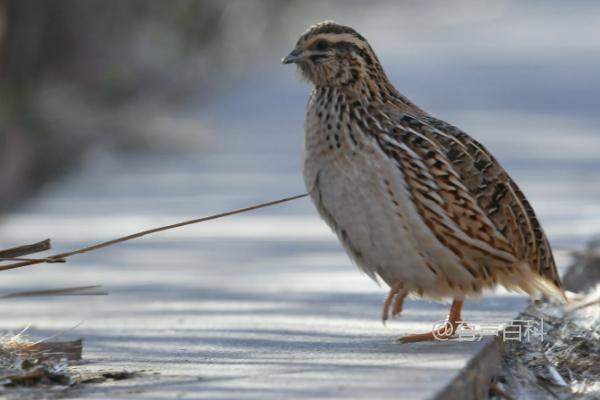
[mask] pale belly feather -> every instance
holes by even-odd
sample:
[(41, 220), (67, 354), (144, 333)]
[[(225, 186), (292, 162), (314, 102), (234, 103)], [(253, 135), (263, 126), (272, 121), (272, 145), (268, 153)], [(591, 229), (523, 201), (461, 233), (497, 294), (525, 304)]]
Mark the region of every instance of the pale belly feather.
[(406, 190), (402, 173), (383, 153), (372, 147), (361, 152), (351, 152), (325, 147), (319, 138), (307, 138), (304, 171), (305, 183), (313, 201), (322, 217), (336, 233), (350, 256), (361, 269), (374, 279), (379, 276), (390, 286), (400, 281), (407, 289), (419, 292), (426, 296), (436, 298), (453, 296), (458, 292), (447, 286), (447, 278), (451, 275), (453, 280), (469, 282), (471, 278), (460, 265), (460, 260), (437, 240), (423, 221)]

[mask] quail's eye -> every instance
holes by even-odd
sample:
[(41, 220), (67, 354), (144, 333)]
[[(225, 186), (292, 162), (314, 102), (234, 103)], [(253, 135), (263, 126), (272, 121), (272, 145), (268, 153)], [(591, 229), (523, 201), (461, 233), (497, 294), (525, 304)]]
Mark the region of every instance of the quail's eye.
[(316, 44), (315, 46), (316, 50), (321, 51), (327, 50), (328, 46), (329, 48), (329, 43), (325, 40), (319, 40)]

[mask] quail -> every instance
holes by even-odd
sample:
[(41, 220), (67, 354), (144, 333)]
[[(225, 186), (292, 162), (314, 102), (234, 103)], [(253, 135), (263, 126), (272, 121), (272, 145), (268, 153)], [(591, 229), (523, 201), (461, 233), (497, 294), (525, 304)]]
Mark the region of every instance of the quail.
[(531, 206), (521, 190), (487, 149), (460, 129), (429, 114), (398, 92), (389, 80), (368, 41), (353, 28), (328, 21), (312, 26), (300, 36), (293, 51), (281, 61), (285, 64), (296, 64), (302, 76), (314, 85), (307, 107), (305, 123), (304, 178), (308, 192), (321, 217), (332, 229), (355, 264), (371, 278), (383, 280), (391, 289), (383, 304), (382, 320), (397, 316), (407, 295), (452, 302), (446, 325), (427, 333), (404, 336), (399, 340), (404, 343), (450, 338), (461, 323), (461, 311), (464, 299), (500, 285), (510, 290), (560, 299), (564, 296), (549, 243)]

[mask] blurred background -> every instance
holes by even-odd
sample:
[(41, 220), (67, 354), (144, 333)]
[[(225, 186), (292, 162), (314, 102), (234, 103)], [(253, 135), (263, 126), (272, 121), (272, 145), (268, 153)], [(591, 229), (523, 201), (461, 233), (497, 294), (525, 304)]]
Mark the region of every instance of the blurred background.
[[(450, 8), (445, 1), (346, 1), (252, 0), (248, 1), (178, 0), (167, 2), (147, 0), (0, 0), (0, 205), (5, 209), (16, 206), (46, 183), (69, 171), (110, 167), (116, 170), (104, 173), (119, 181), (117, 162), (140, 162), (134, 169), (163, 171), (164, 181), (154, 181), (152, 191), (143, 193), (139, 202), (180, 201), (191, 215), (197, 200), (228, 195), (265, 198), (303, 191), (300, 177), (303, 112), (309, 86), (296, 80), (294, 71), (278, 62), (292, 48), (298, 35), (310, 25), (327, 18), (353, 26), (369, 39), (399, 90), (438, 117), (459, 125), (489, 147), (529, 194), (554, 242), (571, 244), (600, 230), (598, 170), (600, 146), (600, 4), (593, 1), (558, 2), (538, 1), (457, 1)], [(224, 185), (218, 189), (207, 186), (191, 189), (208, 174)], [(89, 198), (71, 206), (90, 208)], [(122, 212), (140, 213), (140, 207), (122, 208)]]
[[(486, 145), (506, 167), (531, 200), (555, 248), (578, 248), (600, 231), (600, 13), (600, 3), (593, 1), (456, 1), (418, 1), (182, 0), (164, 1), (142, 0), (0, 0), (0, 207), (0, 238), (6, 246), (50, 237), (62, 249), (174, 221), (304, 192), (301, 175), (304, 107), (311, 87), (299, 81), (293, 67), (280, 65), (280, 59), (292, 49), (299, 34), (313, 23), (328, 19), (353, 26), (369, 39), (397, 89), (434, 115), (457, 125)], [(223, 220), (206, 228), (170, 233), (171, 246), (187, 238), (197, 252), (208, 251), (198, 239), (202, 234), (223, 246), (227, 237), (257, 255), (302, 250), (296, 239), (303, 238), (319, 248), (326, 241), (339, 266), (349, 263), (308, 202), (304, 200), (239, 219)], [(259, 248), (250, 244), (261, 239)], [(176, 251), (165, 245), (163, 252)]]

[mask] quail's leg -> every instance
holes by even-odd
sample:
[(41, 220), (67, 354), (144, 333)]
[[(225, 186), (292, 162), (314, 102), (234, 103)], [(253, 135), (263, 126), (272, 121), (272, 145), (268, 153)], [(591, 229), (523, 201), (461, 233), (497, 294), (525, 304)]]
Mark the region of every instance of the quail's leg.
[(402, 307), (403, 301), (407, 294), (407, 291), (403, 287), (401, 282), (395, 284), (391, 287), (390, 291), (383, 304), (382, 319), (384, 323), (387, 321), (389, 314), (389, 310), (393, 302), (392, 313), (392, 318), (396, 317), (402, 311)]
[(417, 334), (405, 336), (397, 340), (401, 343), (409, 343), (425, 341), (440, 340), (444, 340), (450, 338), (455, 333), (457, 328), (461, 323), (461, 312), (464, 301), (463, 299), (454, 299), (450, 311), (448, 319), (444, 327), (439, 328), (434, 331), (422, 334)]

